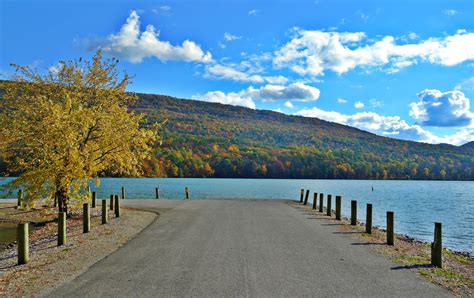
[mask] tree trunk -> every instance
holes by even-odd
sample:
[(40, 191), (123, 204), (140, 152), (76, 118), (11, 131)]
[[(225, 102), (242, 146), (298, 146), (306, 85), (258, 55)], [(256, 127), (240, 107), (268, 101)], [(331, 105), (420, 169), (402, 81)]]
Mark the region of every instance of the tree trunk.
[(56, 192), (56, 196), (58, 204), (59, 212), (65, 212), (67, 216), (68, 214), (68, 201), (69, 201), (67, 188), (63, 187), (58, 187)]

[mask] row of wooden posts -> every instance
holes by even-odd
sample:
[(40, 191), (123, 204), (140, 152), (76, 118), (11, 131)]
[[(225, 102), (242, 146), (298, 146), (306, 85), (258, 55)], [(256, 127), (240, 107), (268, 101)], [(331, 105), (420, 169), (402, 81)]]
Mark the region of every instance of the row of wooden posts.
[[(19, 223), (17, 229), (18, 262), (18, 264), (26, 264), (29, 260), (29, 239), (28, 235), (29, 225), (28, 223)], [(63, 246), (66, 242), (66, 212), (58, 212), (58, 246)], [(83, 206), (83, 233), (88, 233), (90, 230), (90, 212), (89, 203), (85, 203)], [(120, 218), (120, 201), (118, 195), (110, 195), (109, 205), (109, 209), (115, 211), (115, 216)], [(107, 200), (102, 200), (102, 224), (106, 224), (108, 220)], [(20, 188), (18, 192), (18, 199), (17, 206), (21, 208), (23, 199), (23, 192)], [(97, 199), (96, 192), (90, 192), (91, 194), (91, 202), (92, 208), (95, 208)], [(121, 199), (126, 199), (126, 192), (124, 187), (121, 187)], [(190, 199), (189, 192), (189, 188), (185, 186), (185, 199)], [(160, 199), (160, 188), (155, 188), (156, 199)]]
[[(434, 238), (434, 242), (431, 243), (431, 262), (433, 266), (442, 268), (442, 224), (438, 222), (435, 223)], [(386, 217), (387, 228), (386, 233), (386, 239), (387, 245), (394, 245), (394, 212), (387, 210)], [(366, 209), (366, 223), (365, 225), (367, 234), (372, 234), (372, 204), (367, 204)], [(351, 225), (357, 225), (357, 200), (351, 200), (351, 214), (350, 221)], [(335, 202), (336, 206), (335, 215), (336, 220), (341, 220), (342, 210), (342, 200), (341, 196), (335, 196)], [(300, 198), (300, 203), (307, 206), (309, 197), (310, 190), (307, 190), (301, 189)], [(327, 197), (326, 216), (332, 216), (332, 195), (328, 194)], [(324, 194), (319, 192), (319, 212), (324, 213)], [(318, 193), (314, 191), (313, 204), (312, 209), (316, 210), (318, 206), (317, 205)]]
[[(19, 265), (28, 263), (29, 259), (29, 223), (19, 223), (17, 229), (17, 238), (18, 260)], [(67, 229), (66, 212), (58, 212), (58, 230), (57, 245), (60, 246), (66, 244), (66, 231)], [(90, 211), (90, 207), (89, 203), (83, 203), (83, 233), (87, 233), (91, 231)], [(121, 216), (121, 209), (119, 197), (118, 195), (110, 195), (109, 209), (114, 211), (116, 219)], [(102, 202), (101, 224), (108, 224), (108, 215), (107, 200), (103, 199)], [(91, 192), (91, 200), (92, 208), (96, 208), (96, 192)], [(125, 190), (122, 186), (122, 199), (125, 199)], [(20, 189), (18, 197), (20, 198), (21, 193)], [(19, 198), (19, 206), (21, 206), (21, 201)]]
[[(159, 186), (155, 188), (155, 199), (160, 199), (160, 188)], [(190, 199), (189, 191), (189, 187), (185, 187), (185, 199)]]

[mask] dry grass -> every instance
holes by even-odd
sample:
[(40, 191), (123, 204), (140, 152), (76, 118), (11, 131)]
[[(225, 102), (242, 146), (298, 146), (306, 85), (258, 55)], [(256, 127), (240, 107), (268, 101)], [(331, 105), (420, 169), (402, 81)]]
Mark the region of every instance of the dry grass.
[[(419, 241), (404, 235), (395, 235), (395, 246), (385, 245), (386, 241), (386, 232), (380, 229), (373, 228), (370, 235), (365, 233), (365, 226), (360, 222), (355, 226), (350, 226), (350, 220), (343, 218), (342, 225), (337, 226), (341, 232), (363, 232), (361, 233), (351, 233), (350, 236), (364, 243), (375, 245), (367, 245), (373, 250), (388, 256), (394, 262), (400, 264), (400, 268), (411, 270), (424, 277), (433, 283), (441, 286), (449, 290), (455, 295), (465, 297), (472, 297), (474, 286), (474, 258), (468, 254), (458, 253), (447, 249), (443, 249), (443, 269), (431, 266), (431, 247), (429, 243)], [(311, 214), (315, 216), (327, 218), (328, 221), (335, 221), (335, 214), (330, 218), (326, 216), (326, 208), (322, 214), (308, 206), (304, 206), (298, 202), (289, 202), (290, 206), (297, 208), (302, 208)]]

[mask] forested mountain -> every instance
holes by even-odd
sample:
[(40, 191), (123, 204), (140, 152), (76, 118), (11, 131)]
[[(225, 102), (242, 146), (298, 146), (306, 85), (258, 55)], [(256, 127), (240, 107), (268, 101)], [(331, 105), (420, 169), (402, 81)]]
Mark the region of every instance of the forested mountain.
[[(458, 147), (446, 144), (435, 145), (394, 139), (379, 136), (351, 127), (313, 118), (286, 115), (276, 112), (175, 98), (166, 96), (146, 94), (137, 94), (139, 99), (131, 108), (146, 115), (146, 124), (158, 122), (162, 124), (159, 133), (162, 140), (156, 147), (153, 157), (145, 162), (143, 170), (144, 176), (155, 177), (234, 177), (257, 178), (387, 179), (423, 179), (474, 180), (474, 141)], [(0, 157), (0, 173), (9, 173), (6, 165)]]
[(237, 177), (260, 178), (314, 178), (369, 179), (429, 179), (474, 180), (474, 142), (459, 147), (445, 144), (436, 145), (393, 139), (379, 136), (351, 127), (312, 118), (292, 116), (270, 111), (257, 110), (220, 104), (181, 99), (158, 95), (138, 94), (139, 100), (132, 108), (145, 114), (148, 122), (164, 122), (160, 132), (162, 143), (158, 145), (152, 159), (145, 162), (144, 172), (145, 176), (174, 177)]

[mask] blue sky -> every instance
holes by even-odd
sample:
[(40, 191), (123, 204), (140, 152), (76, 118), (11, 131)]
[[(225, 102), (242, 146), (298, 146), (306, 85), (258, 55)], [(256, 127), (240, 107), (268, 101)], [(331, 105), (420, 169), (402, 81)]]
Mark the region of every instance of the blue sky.
[(120, 58), (120, 66), (134, 76), (129, 90), (224, 103), (319, 118), (353, 126), (382, 135), (425, 142), (461, 144), (474, 140), (474, 114), (469, 102), (474, 96), (474, 1), (336, 1), (332, 0), (288, 1), (12, 1), (0, 0), (0, 71), (5, 79), (12, 72), (9, 63), (27, 64), (48, 70), (57, 60), (91, 56), (100, 47), (106, 54)]

